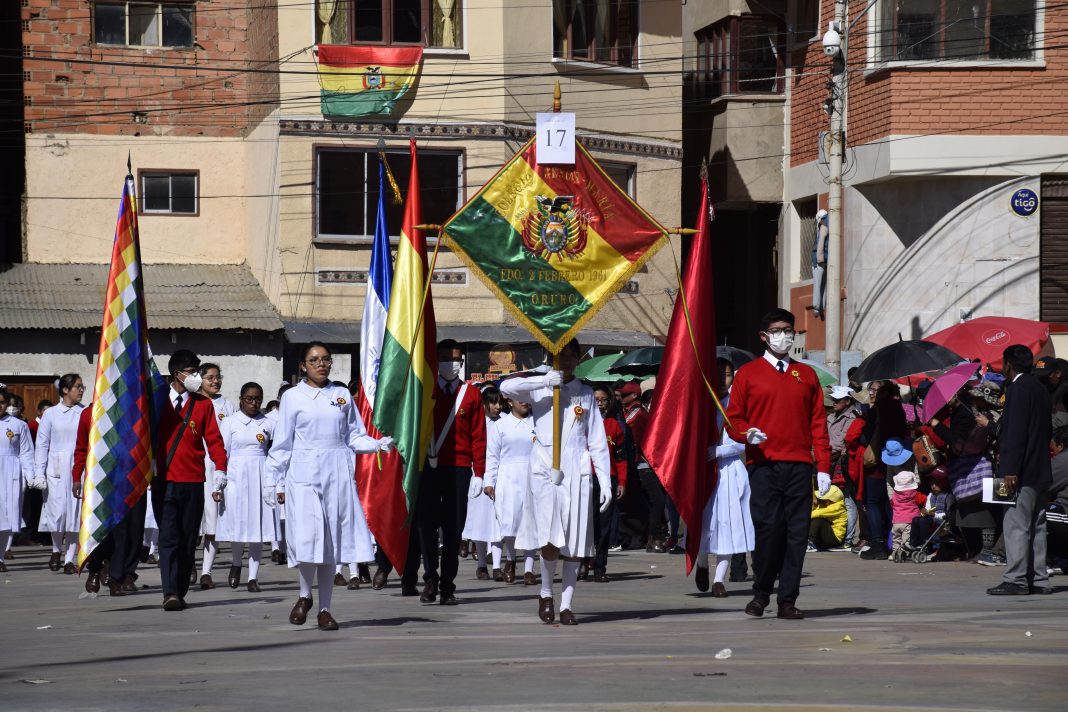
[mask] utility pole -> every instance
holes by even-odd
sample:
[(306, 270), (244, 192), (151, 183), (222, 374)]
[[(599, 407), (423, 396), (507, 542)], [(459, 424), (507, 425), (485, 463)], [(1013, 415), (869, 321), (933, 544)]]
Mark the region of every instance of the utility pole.
[(828, 252), (825, 270), (825, 365), (833, 375), (841, 377), (841, 342), (842, 320), (841, 286), (842, 244), (842, 203), (843, 187), (842, 183), (844, 144), (844, 127), (848, 78), (846, 68), (846, 0), (835, 0), (835, 18), (823, 40), (824, 52), (832, 58), (830, 89), (830, 126), (828, 212)]

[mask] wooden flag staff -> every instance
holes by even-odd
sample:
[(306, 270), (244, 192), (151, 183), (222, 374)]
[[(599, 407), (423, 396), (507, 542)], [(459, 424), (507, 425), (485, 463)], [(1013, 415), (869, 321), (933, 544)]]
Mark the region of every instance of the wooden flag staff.
[[(556, 384), (553, 388), (553, 441), (552, 464), (553, 469), (559, 470), (561, 463), (562, 414), (561, 409), (561, 386)], [(562, 109), (562, 97), (560, 83), (558, 80), (554, 85), (552, 111), (559, 114)], [(560, 371), (560, 365), (559, 350), (552, 353), (553, 359), (553, 370)]]

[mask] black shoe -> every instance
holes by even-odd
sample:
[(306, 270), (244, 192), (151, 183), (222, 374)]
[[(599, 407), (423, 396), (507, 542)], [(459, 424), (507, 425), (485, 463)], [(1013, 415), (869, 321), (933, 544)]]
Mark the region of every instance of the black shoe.
[(861, 552), (859, 556), (863, 560), (887, 560), (890, 551), (884, 546), (870, 546), (867, 550)]
[(358, 564), (358, 575), (361, 584), (368, 584), (372, 583), (372, 577), (370, 573), (368, 564)]
[(589, 574), (589, 563), (585, 559), (580, 562), (578, 573), (578, 579), (583, 581), (587, 579)]
[(1011, 595), (1029, 595), (1031, 592), (1029, 586), (1004, 582), (997, 586), (990, 588), (986, 591), (988, 595), (1002, 596)]
[(58, 572), (62, 568), (61, 564), (62, 560), (62, 554), (59, 552), (52, 552), (48, 565), (49, 570), (54, 572)]
[(593, 581), (600, 583), (606, 583), (610, 581), (610, 579), (605, 570), (606, 569), (595, 569), (594, 574)]
[(231, 589), (236, 589), (240, 584), (242, 566), (235, 566), (231, 565), (228, 576), (228, 583)]
[(1052, 587), (1046, 586), (1031, 586), (1029, 589), (1031, 595), (1045, 595), (1052, 594)]
[[(376, 571), (372, 579), (371, 583), (373, 590), (381, 590), (386, 586), (388, 579), (388, 573), (379, 567)], [(415, 595), (415, 586), (411, 587), (412, 594), (402, 594), (404, 595)]]
[(438, 591), (436, 582), (432, 581), (425, 582), (423, 590), (420, 596), (420, 601), (423, 603), (433, 603), (437, 598)]
[(401, 595), (407, 597), (412, 597), (420, 595), (418, 590), (415, 585), (407, 585), (402, 583), (401, 588)]
[(360, 581), (358, 576), (353, 576), (349, 581), (347, 585), (347, 590), (360, 590)]
[(748, 615), (755, 617), (762, 617), (765, 609), (770, 601), (755, 597), (746, 605), (744, 612)]
[(440, 605), (444, 605), (453, 606), (458, 605), (457, 599), (453, 593), (442, 592), (440, 596)]
[(148, 546), (141, 546), (138, 559), (140, 563), (145, 564), (148, 560), (150, 550)]
[(709, 567), (696, 567), (695, 578), (695, 582), (697, 589), (701, 592), (705, 592), (709, 591), (710, 584), (709, 577)]

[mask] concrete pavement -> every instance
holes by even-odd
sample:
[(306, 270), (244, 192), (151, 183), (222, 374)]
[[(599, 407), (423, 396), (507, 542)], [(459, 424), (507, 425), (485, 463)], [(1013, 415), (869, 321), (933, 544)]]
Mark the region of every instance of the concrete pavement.
[[(262, 594), (226, 587), (229, 553), (219, 553), (214, 591), (191, 591), (186, 612), (163, 613), (158, 571), (145, 567), (139, 583), (148, 587), (125, 598), (85, 597), (82, 578), (47, 571), (48, 549), (19, 547), (0, 581), (0, 710), (314, 710), (358, 707), (369, 710), (628, 710), (855, 709), (1052, 710), (1068, 708), (1068, 577), (1054, 577), (1055, 595), (993, 598), (983, 591), (998, 582), (1002, 571), (967, 563), (900, 564), (862, 561), (848, 553), (809, 554), (799, 605), (809, 616), (803, 621), (749, 618), (741, 612), (748, 599), (747, 584), (727, 584), (732, 597), (718, 600), (697, 592), (679, 556), (627, 552), (610, 557), (610, 584), (580, 583), (574, 602), (580, 625), (573, 628), (543, 625), (536, 617), (537, 587), (477, 581), (472, 561), (461, 562), (457, 607), (419, 604), (418, 599), (401, 597), (395, 577), (384, 591), (335, 589), (333, 612), (342, 630), (331, 633), (288, 624), (288, 613), (298, 593), (295, 571), (268, 563), (261, 570)], [(714, 657), (728, 647), (730, 659)]]

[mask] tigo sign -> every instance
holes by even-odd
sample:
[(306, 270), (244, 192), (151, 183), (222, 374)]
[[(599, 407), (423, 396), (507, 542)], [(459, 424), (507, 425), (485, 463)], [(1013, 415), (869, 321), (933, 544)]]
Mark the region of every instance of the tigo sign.
[(1013, 193), (1010, 203), (1010, 207), (1014, 213), (1022, 217), (1029, 217), (1037, 212), (1039, 204), (1039, 200), (1038, 196), (1033, 190), (1026, 188), (1022, 188)]

